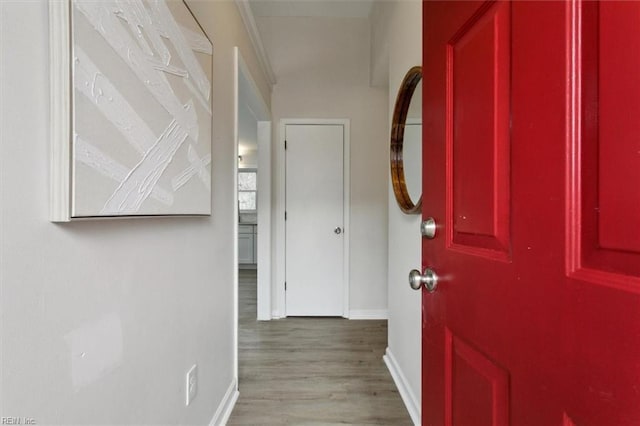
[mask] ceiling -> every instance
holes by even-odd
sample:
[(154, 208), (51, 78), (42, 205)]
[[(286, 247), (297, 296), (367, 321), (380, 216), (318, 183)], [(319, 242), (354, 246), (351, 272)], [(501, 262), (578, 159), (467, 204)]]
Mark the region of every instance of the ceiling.
[(357, 18), (368, 18), (373, 4), (373, 0), (248, 0), (255, 17), (334, 17)]
[[(258, 21), (262, 18), (279, 17), (308, 17), (331, 18), (368, 18), (375, 0), (248, 0), (253, 15)], [(242, 152), (253, 151), (257, 149), (257, 144), (255, 131), (256, 119), (252, 106), (248, 104), (239, 109), (239, 147)], [(250, 99), (247, 95), (250, 91), (245, 80), (239, 81), (241, 99)]]

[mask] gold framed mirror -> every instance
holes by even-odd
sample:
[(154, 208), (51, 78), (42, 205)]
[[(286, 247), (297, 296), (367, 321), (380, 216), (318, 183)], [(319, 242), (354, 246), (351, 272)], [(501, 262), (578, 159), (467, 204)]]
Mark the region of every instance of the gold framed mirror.
[(408, 71), (403, 80), (397, 95), (392, 122), (390, 141), (390, 165), (392, 184), (395, 197), (400, 208), (405, 214), (420, 214), (422, 201), (422, 173), (421, 169), (422, 163), (422, 66), (414, 66)]

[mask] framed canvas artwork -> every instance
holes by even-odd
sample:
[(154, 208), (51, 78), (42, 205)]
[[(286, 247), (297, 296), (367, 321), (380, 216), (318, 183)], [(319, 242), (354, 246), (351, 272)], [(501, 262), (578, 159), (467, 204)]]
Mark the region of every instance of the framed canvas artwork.
[(207, 215), (211, 214), (211, 113), (212, 45), (184, 2), (166, 0), (50, 0), (51, 70), (51, 220), (56, 222), (77, 219), (130, 216)]

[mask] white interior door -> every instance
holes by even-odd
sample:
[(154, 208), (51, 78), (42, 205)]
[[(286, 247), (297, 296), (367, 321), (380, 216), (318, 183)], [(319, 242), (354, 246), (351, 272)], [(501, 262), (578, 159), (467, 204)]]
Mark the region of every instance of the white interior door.
[(286, 220), (285, 224), (286, 240), (286, 316), (343, 316), (344, 291), (343, 282), (344, 254), (344, 199), (343, 195), (344, 167), (344, 125), (318, 125), (297, 124), (285, 126), (286, 154)]

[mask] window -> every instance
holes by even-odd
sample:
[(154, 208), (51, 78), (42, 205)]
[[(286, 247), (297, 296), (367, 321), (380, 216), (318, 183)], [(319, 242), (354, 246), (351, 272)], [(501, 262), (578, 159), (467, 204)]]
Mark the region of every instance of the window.
[(238, 191), (239, 211), (257, 211), (257, 171), (254, 169), (244, 169), (238, 172)]

